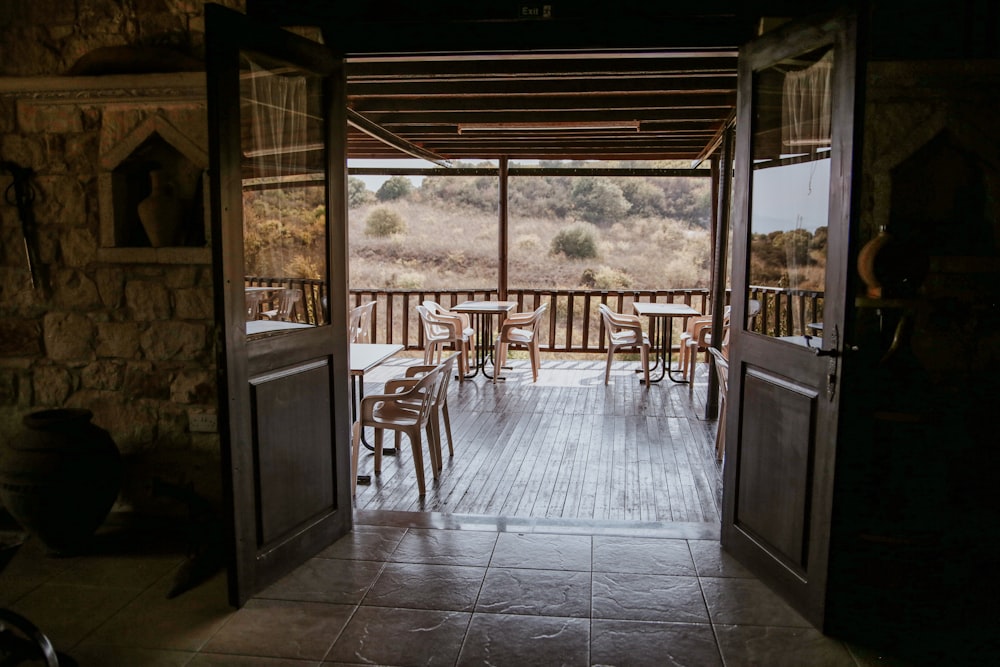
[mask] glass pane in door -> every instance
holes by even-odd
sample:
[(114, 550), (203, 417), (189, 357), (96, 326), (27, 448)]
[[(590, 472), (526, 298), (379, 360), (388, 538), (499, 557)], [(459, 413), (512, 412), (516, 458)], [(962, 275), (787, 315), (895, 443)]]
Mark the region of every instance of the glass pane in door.
[(329, 324), (327, 248), (326, 182), (322, 78), (245, 51), (241, 55), (241, 109), (244, 263), (248, 335), (269, 335)]
[(831, 144), (831, 74), (833, 67), (832, 46), (782, 61), (754, 74), (752, 159), (750, 215), (748, 311), (747, 329), (793, 343), (813, 347), (821, 347), (823, 294), (826, 276), (826, 250), (830, 184)]

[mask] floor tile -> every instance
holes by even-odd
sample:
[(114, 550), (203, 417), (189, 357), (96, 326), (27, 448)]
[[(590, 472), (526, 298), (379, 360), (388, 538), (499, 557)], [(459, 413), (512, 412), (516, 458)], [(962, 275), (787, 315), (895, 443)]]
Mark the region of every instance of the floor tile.
[(708, 623), (709, 618), (697, 577), (624, 573), (593, 573), (593, 599), (592, 614), (593, 618), (655, 621), (668, 621), (692, 623)]
[(591, 665), (627, 665), (631, 667), (714, 667), (723, 665), (711, 626), (707, 625), (595, 619), (591, 625)]
[(752, 574), (730, 555), (723, 550), (718, 540), (692, 540), (688, 542), (698, 575), (704, 577), (730, 577), (753, 578)]
[(470, 613), (460, 612), (385, 608), (361, 606), (357, 611), (331, 649), (325, 660), (329, 663), (342, 663), (392, 665), (402, 667), (422, 665), (454, 665), (471, 617)]
[(171, 600), (165, 596), (172, 585), (172, 578), (168, 575), (130, 602), (80, 644), (111, 645), (159, 649), (174, 649), (184, 651), (197, 651), (216, 632), (235, 611), (227, 602), (226, 579), (223, 573)]
[(591, 574), (587, 572), (501, 568), (489, 568), (476, 605), (476, 611), (494, 613), (576, 617), (589, 617), (591, 606)]
[(716, 630), (721, 651), (727, 667), (747, 667), (763, 665), (774, 667), (856, 667), (855, 662), (842, 643), (826, 636), (812, 628), (769, 627), (746, 625), (717, 625)]
[(426, 563), (431, 564), (477, 566), (484, 567), (488, 565), (497, 539), (497, 534), (491, 532), (421, 529), (410, 529), (390, 558), (394, 562)]
[(461, 611), (473, 611), (487, 568), (462, 566), (404, 563), (387, 563), (363, 601), (363, 605), (419, 609), (431, 609)]
[(590, 571), (592, 560), (592, 539), (586, 536), (542, 534), (501, 533), (499, 537), (490, 564), (494, 567), (527, 568), (554, 570)]
[(179, 567), (185, 560), (178, 555), (133, 555), (135, 556), (81, 557), (72, 559), (71, 565), (50, 579), (52, 583), (143, 589), (147, 588), (167, 574)]
[(396, 548), (407, 531), (403, 528), (377, 526), (355, 525), (352, 531), (321, 552), (317, 557), (324, 558), (333, 558), (355, 560), (367, 560), (380, 561), (388, 560), (389, 556)]
[(82, 639), (139, 595), (138, 590), (104, 587), (76, 586), (46, 583), (36, 589), (11, 606), (12, 610), (28, 619), (42, 631), (59, 651), (65, 651), (73, 647)]
[(66, 653), (76, 661), (79, 667), (100, 667), (119, 666), (140, 667), (186, 667), (196, 654), (192, 652), (157, 649), (150, 649), (105, 645), (91, 645), (76, 648)]
[(345, 626), (356, 606), (309, 602), (296, 602), (280, 600), (252, 599), (231, 617), (203, 648), (204, 652), (302, 659), (321, 660)]
[(593, 541), (593, 571), (680, 575), (696, 575), (695, 568), (687, 542), (683, 540), (619, 537), (604, 537), (594, 536)]
[(260, 593), (255, 597), (260, 598), (336, 603), (341, 604), (358, 604), (369, 589), (384, 565), (379, 562), (313, 558)]
[(550, 667), (561, 665), (587, 665), (589, 658), (589, 623), (588, 619), (498, 614), (477, 614), (473, 616), (457, 665), (506, 665)]
[(307, 661), (283, 658), (277, 658), (220, 654), (200, 653), (194, 656), (185, 667), (315, 667), (318, 663), (312, 660)]
[(772, 626), (811, 627), (809, 623), (768, 587), (756, 579), (728, 578), (712, 578), (704, 577), (700, 580), (713, 624), (734, 624)]

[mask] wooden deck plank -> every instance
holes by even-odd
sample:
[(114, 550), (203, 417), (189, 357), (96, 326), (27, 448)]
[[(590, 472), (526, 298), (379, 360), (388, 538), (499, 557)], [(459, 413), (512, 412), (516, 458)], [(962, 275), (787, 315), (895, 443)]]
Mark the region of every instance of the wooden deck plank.
[[(721, 468), (714, 455), (716, 421), (704, 419), (707, 373), (700, 367), (693, 389), (667, 380), (646, 388), (633, 371), (637, 363), (615, 359), (610, 385), (603, 385), (604, 360), (548, 360), (544, 359), (538, 382), (532, 382), (527, 360), (515, 358), (504, 375), (508, 380), (494, 384), (482, 376), (449, 386), (449, 402), (455, 445), (454, 458), (446, 456), (440, 477), (434, 481), (424, 443), (426, 497), (419, 498), (409, 445), (404, 438), (401, 457), (384, 457), (382, 473), (368, 486), (359, 486), (355, 507), (367, 509), (600, 520), (619, 519), (650, 521), (719, 521), (721, 497)], [(365, 377), (366, 394), (380, 391), (385, 379), (402, 375), (407, 365), (420, 359), (394, 358)], [(371, 472), (372, 456), (365, 454), (360, 464), (360, 473)]]

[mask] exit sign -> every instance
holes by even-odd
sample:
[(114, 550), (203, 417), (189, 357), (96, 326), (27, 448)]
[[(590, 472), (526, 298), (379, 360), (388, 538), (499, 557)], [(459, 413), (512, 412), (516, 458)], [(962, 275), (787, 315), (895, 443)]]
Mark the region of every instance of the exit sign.
[(552, 18), (552, 4), (532, 4), (530, 5), (519, 5), (518, 18), (525, 19), (547, 19)]

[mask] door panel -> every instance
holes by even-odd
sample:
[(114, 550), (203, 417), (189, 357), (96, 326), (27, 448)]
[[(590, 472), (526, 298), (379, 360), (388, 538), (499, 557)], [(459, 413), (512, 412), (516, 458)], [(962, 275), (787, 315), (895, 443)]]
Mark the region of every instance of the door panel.
[[(323, 46), (284, 31), (264, 26), (216, 5), (206, 5), (206, 35), (212, 174), (213, 262), (220, 355), (220, 430), (226, 491), (231, 508), (232, 544), (229, 572), (231, 602), (238, 606), (351, 529), (350, 439), (347, 329), (346, 120), (343, 64)], [(272, 277), (265, 286), (247, 284), (251, 275)], [(314, 290), (312, 299), (303, 299), (305, 289)]]
[[(764, 369), (747, 367), (743, 384), (743, 409), (748, 412), (772, 415), (771, 420), (744, 420), (744, 431), (741, 436), (741, 453), (743, 460), (735, 516), (736, 527), (754, 538), (774, 557), (796, 571), (803, 572), (807, 569), (807, 532), (810, 492), (809, 466), (813, 456), (816, 441), (815, 420), (818, 395), (816, 391), (773, 374)], [(782, 484), (774, 484), (775, 478), (783, 480)]]
[[(735, 174), (732, 299), (728, 425), (725, 464), (722, 545), (820, 628), (824, 622), (838, 420), (841, 340), (844, 323), (854, 155), (855, 17), (840, 15), (830, 18), (790, 23), (749, 43), (740, 53)], [(773, 310), (752, 318), (752, 299), (776, 290), (784, 293), (785, 325), (776, 326)], [(822, 291), (814, 312), (792, 312), (796, 291)]]
[[(255, 475), (259, 480), (258, 512), (260, 547), (266, 547), (315, 517), (334, 504), (333, 490), (336, 484), (332, 474), (334, 469), (329, 444), (332, 440), (330, 421), (325, 412), (312, 409), (312, 403), (330, 404), (331, 369), (324, 359), (250, 379), (254, 420)], [(273, 444), (287, 441), (301, 444), (294, 451)]]

